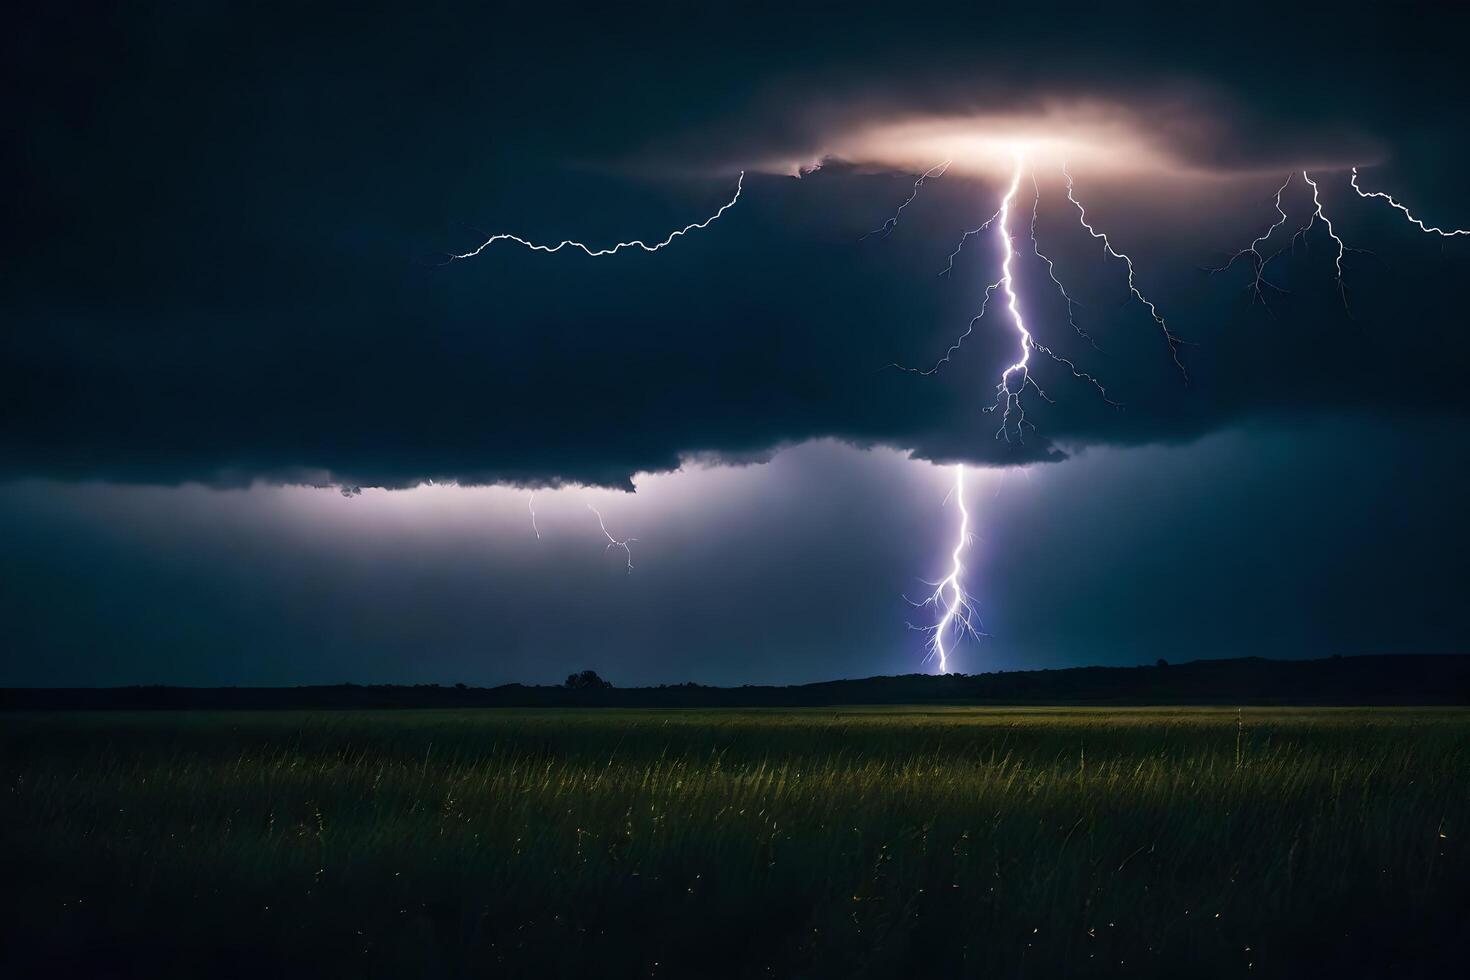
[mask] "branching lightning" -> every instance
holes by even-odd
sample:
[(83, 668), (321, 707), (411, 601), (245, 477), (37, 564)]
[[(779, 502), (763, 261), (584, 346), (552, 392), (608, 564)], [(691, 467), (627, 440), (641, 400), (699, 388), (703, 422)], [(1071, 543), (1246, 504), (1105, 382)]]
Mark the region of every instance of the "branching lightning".
[(535, 493), (533, 490), (528, 500), (528, 507), (530, 514), (531, 525), (537, 539), (540, 540), (541, 536), (537, 522), (537, 516), (534, 503)]
[(1268, 286), (1281, 292), (1281, 289), (1265, 277), (1266, 270), (1271, 260), (1284, 251), (1285, 247), (1265, 257), (1259, 250), (1288, 219), (1288, 215), (1282, 205), (1282, 197), (1296, 174), (1292, 171), (1275, 193), (1274, 206), (1279, 218), (1245, 248), (1233, 254), (1224, 265), (1210, 269), (1211, 273), (1225, 272), (1234, 266), (1236, 262), (1247, 255), (1251, 257), (1254, 276), (1250, 289), (1254, 298), (1261, 301), (1265, 306), (1265, 298), (1262, 286)]
[(597, 518), (599, 525), (608, 542), (605, 550), (610, 550), (617, 547), (624, 551), (626, 559), (626, 569), (629, 573), (634, 569), (631, 556), (630, 544), (639, 540), (635, 538), (618, 539), (613, 536), (607, 528), (602, 515), (596, 507), (589, 503), (587, 507)]
[(509, 233), (494, 234), (473, 250), (462, 254), (452, 254), (445, 263), (476, 257), (489, 247), (501, 241), (508, 241), (533, 251), (554, 253), (568, 247), (579, 250), (591, 257), (601, 257), (614, 254), (623, 249), (637, 248), (647, 252), (655, 252), (669, 245), (677, 239), (692, 231), (705, 229), (721, 217), (738, 202), (742, 192), (745, 172), (741, 171), (737, 180), (737, 186), (732, 197), (715, 212), (701, 221), (691, 223), (670, 233), (664, 240), (651, 244), (639, 239), (621, 242), (611, 246), (595, 249), (581, 242), (573, 240), (564, 240), (554, 245), (539, 244)]
[(1402, 204), (1388, 194), (1380, 191), (1365, 191), (1358, 183), (1358, 168), (1352, 167), (1350, 182), (1355, 192), (1362, 198), (1380, 198), (1403, 214), (1408, 221), (1415, 225), (1426, 234), (1433, 234), (1443, 237), (1470, 236), (1470, 229), (1444, 229), (1434, 226), (1430, 226), (1414, 215)]
[[(1002, 293), (1009, 318), (1020, 340), (1019, 358), (1002, 371), (996, 390), (996, 403), (984, 411), (999, 411), (1002, 418), (995, 437), (1023, 443), (1026, 428), (1035, 426), (1026, 417), (1023, 396), (1028, 385), (1045, 401), (1053, 401), (1030, 373), (1030, 354), (1035, 351), (1067, 369), (1072, 376), (1091, 385), (1108, 405), (1121, 408), (1095, 376), (1080, 369), (1074, 361), (1037, 340), (1027, 326), (1015, 287), (1014, 265), (1016, 257), (1011, 225), (1021, 181), (1025, 173), (1025, 159), (1018, 151), (1010, 183), (996, 212), (977, 228), (965, 232), (951, 256), (947, 274), (968, 239), (994, 226), (1001, 246), (1002, 261), (999, 278), (986, 287), (979, 311), (941, 357), (927, 369), (894, 364), (899, 369), (922, 375), (931, 375), (950, 362), (988, 310), (992, 295), (998, 290)], [(1096, 349), (1094, 339), (1076, 323), (1075, 312), (1077, 304), (1056, 273), (1055, 263), (1040, 248), (1036, 233), (1040, 199), (1039, 185), (1032, 176), (1034, 194), (1030, 230), (1033, 252), (1047, 267), (1048, 275), (1067, 304), (1069, 321), (1074, 331)]]
[(1334, 263), (1336, 282), (1345, 307), (1347, 303), (1346, 290), (1344, 281), (1342, 264), (1347, 248), (1337, 233), (1331, 220), (1324, 211), (1317, 182), (1304, 170), (1302, 176), (1305, 182), (1311, 187), (1314, 210), (1310, 219), (1298, 234), (1304, 235), (1312, 226), (1314, 222), (1320, 219), (1323, 223), (1329, 236), (1337, 247)]
[[(1300, 175), (1312, 192), (1312, 211), (1292, 236), (1288, 244), (1268, 255), (1263, 255), (1260, 249), (1289, 218), (1282, 204), (1282, 196), (1296, 173), (1291, 173), (1275, 193), (1275, 205), (1279, 218), (1245, 248), (1235, 253), (1224, 265), (1210, 271), (1222, 273), (1243, 257), (1250, 256), (1256, 274), (1251, 289), (1256, 297), (1264, 299), (1261, 286), (1268, 286), (1279, 291), (1283, 290), (1265, 278), (1265, 272), (1271, 261), (1299, 241), (1305, 241), (1309, 232), (1320, 221), (1336, 249), (1334, 257), (1334, 277), (1345, 309), (1348, 305), (1343, 261), (1349, 252), (1364, 253), (1363, 249), (1349, 247), (1338, 233), (1321, 200), (1319, 183), (1304, 169)], [(1429, 225), (1409, 211), (1407, 207), (1385, 192), (1364, 190), (1358, 182), (1358, 168), (1352, 167), (1349, 184), (1358, 196), (1364, 199), (1381, 199), (1400, 212), (1406, 220), (1424, 233), (1444, 238), (1470, 236), (1470, 229), (1448, 229)]]
[[(953, 264), (968, 239), (995, 225), (1002, 256), (999, 278), (986, 287), (980, 309), (938, 362), (926, 369), (902, 368), (923, 375), (932, 375), (952, 359), (986, 313), (992, 295), (999, 289), (1012, 325), (1019, 338), (1019, 358), (1003, 370), (996, 387), (996, 402), (984, 411), (999, 411), (1002, 419), (995, 437), (1024, 442), (1025, 428), (1035, 426), (1027, 420), (1023, 396), (1028, 385), (1044, 400), (1052, 401), (1030, 373), (1030, 358), (1033, 350), (1066, 367), (1072, 376), (1093, 386), (1107, 404), (1120, 408), (1094, 376), (1082, 370), (1070, 359), (1037, 341), (1026, 323), (1015, 284), (1016, 252), (1010, 224), (1026, 164), (1018, 151), (1012, 177), (996, 212), (980, 226), (965, 233), (951, 255), (945, 274), (952, 272)], [(964, 496), (964, 465), (955, 466), (955, 483), (951, 493), (962, 516), (951, 555), (950, 572), (918, 606), (931, 606), (941, 613), (932, 626), (909, 626), (929, 635), (927, 660), (937, 661), (939, 673), (948, 673), (949, 639), (984, 636), (978, 624), (974, 601), (963, 585), (963, 556), (972, 539)], [(1055, 263), (1040, 247), (1036, 232), (1041, 192), (1033, 175), (1033, 204), (1029, 228), (1034, 254), (1046, 265), (1049, 277), (1067, 305), (1069, 321), (1074, 331), (1096, 348), (1093, 338), (1079, 327), (1075, 318), (1076, 303), (1056, 272)], [(1163, 330), (1176, 363), (1183, 372), (1177, 350), (1178, 342), (1154, 306), (1134, 285), (1131, 259), (1113, 249), (1110, 242), (1087, 223), (1085, 212), (1074, 195), (1071, 177), (1064, 167), (1069, 198), (1081, 214), (1083, 227), (1096, 238), (1102, 238), (1107, 251), (1128, 264), (1130, 292), (1146, 305)]]
[[(1248, 288), (1255, 299), (1259, 299), (1268, 310), (1263, 286), (1282, 293), (1288, 292), (1265, 277), (1267, 269), (1276, 258), (1288, 250), (1294, 250), (1298, 242), (1309, 243), (1308, 235), (1320, 222), (1334, 246), (1334, 279), (1345, 310), (1349, 310), (1343, 261), (1349, 252), (1364, 253), (1363, 249), (1349, 247), (1338, 233), (1322, 202), (1319, 183), (1307, 170), (1290, 172), (1275, 194), (1274, 205), (1278, 218), (1247, 246), (1233, 254), (1225, 264), (1208, 270), (1213, 274), (1226, 271), (1242, 258), (1249, 256), (1254, 272), (1253, 282)], [(1290, 218), (1281, 198), (1298, 173), (1311, 192), (1311, 210), (1286, 243), (1267, 255), (1261, 249)], [(1375, 196), (1358, 190), (1363, 197)]]
[(947, 266), (939, 275), (945, 277), (952, 274), (955, 260), (962, 251), (966, 241), (971, 237), (977, 236), (989, 228), (1000, 216), (1000, 212), (996, 211), (992, 216), (975, 228), (967, 231), (963, 234), (955, 249), (950, 253)]
[(1033, 348), (1032, 338), (1018, 304), (1012, 269), (1015, 251), (1009, 228), (1009, 219), (1022, 175), (1022, 160), (1018, 155), (1012, 179), (1001, 204), (997, 226), (1002, 255), (1000, 286), (1012, 324), (1020, 339), (1020, 354), (1019, 359), (1003, 370), (996, 388), (997, 403), (984, 411), (1002, 411), (1001, 424), (996, 438), (1003, 436), (1009, 443), (1012, 413), (1016, 414), (1015, 429), (1018, 440), (1023, 441), (1025, 427), (1032, 424), (1027, 421), (1021, 396), (1028, 384), (1045, 400), (1051, 400), (1031, 376), (1029, 369), (1030, 353)]
[(1049, 256), (1041, 251), (1036, 227), (1039, 216), (1040, 194), (1039, 186), (1033, 173), (1032, 180), (1034, 194), (1030, 233), (1034, 253), (1046, 264), (1050, 278), (1067, 304), (1069, 324), (1077, 335), (1088, 342), (1093, 349), (1102, 351), (1093, 337), (1076, 323), (1076, 309), (1078, 305), (1057, 276), (1054, 262)]
[(960, 521), (951, 555), (950, 572), (935, 585), (934, 591), (921, 602), (908, 601), (916, 607), (931, 607), (942, 610), (939, 620), (929, 626), (908, 624), (910, 628), (928, 635), (926, 661), (935, 660), (940, 674), (949, 673), (947, 640), (952, 636), (957, 640), (967, 635), (976, 638), (983, 636), (972, 598), (963, 585), (963, 554), (973, 539), (969, 524), (969, 516), (964, 497), (964, 465), (955, 465), (955, 484), (950, 496), (955, 502), (960, 513)]
[(1153, 302), (1140, 291), (1135, 282), (1135, 269), (1131, 257), (1115, 249), (1107, 235), (1098, 231), (1088, 222), (1084, 205), (1076, 198), (1073, 177), (1064, 163), (1062, 171), (1066, 181), (1068, 199), (1077, 207), (1081, 226), (1094, 238), (1102, 241), (1105, 253), (1124, 262), (1127, 269), (1127, 282), (1129, 290), (1133, 297), (1146, 307), (1162, 332), (1174, 363), (1184, 380), (1188, 383), (1188, 374), (1180, 358), (1180, 349), (1184, 341), (1173, 333)]
[(979, 310), (969, 321), (966, 328), (951, 344), (944, 355), (928, 368), (917, 368), (896, 363), (891, 364), (890, 366), (906, 372), (927, 376), (935, 375), (945, 364), (950, 363), (953, 357), (961, 348), (964, 342), (973, 332), (974, 327), (985, 315), (992, 294), (1002, 285), (999, 280), (986, 287)]
[(869, 237), (881, 234), (884, 238), (888, 237), (896, 227), (904, 210), (916, 199), (920, 189), (928, 179), (933, 178), (937, 179), (945, 175), (953, 160), (947, 159), (919, 176), (915, 181), (910, 195), (898, 207), (892, 216), (877, 228), (864, 234), (859, 240), (865, 240)]

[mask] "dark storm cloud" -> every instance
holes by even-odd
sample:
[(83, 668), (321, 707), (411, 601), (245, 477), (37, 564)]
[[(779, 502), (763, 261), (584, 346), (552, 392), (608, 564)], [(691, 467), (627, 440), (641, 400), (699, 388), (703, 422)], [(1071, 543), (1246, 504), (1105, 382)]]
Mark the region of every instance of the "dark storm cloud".
[(1060, 96), (1131, 107), (1179, 157), (1209, 171), (1253, 171), (1369, 153), (1385, 162), (1373, 178), (1465, 225), (1470, 205), (1451, 168), (1465, 142), (1455, 103), (1462, 85), (1448, 13), (1364, 8), (1030, 11), (925, 6), (920, 17), (826, 8), (529, 11), (496, 7), (283, 12), (242, 5), (97, 9), (56, 4), (16, 13), (6, 49), (7, 82), (23, 95), (5, 151), (13, 190), (4, 269), (0, 465), (9, 476), (241, 483), (256, 479), (399, 486), (422, 480), (619, 483), (698, 451), (745, 459), (816, 435), (900, 446), (930, 457), (1018, 463), (1086, 444), (1189, 439), (1249, 416), (1368, 410), (1406, 416), (1465, 411), (1463, 305), (1452, 290), (1470, 259), (1463, 244), (1422, 240), (1384, 209), (1352, 197), (1340, 173), (1323, 180), (1323, 195), (1345, 237), (1377, 255), (1350, 255), (1346, 316), (1320, 238), (1280, 262), (1273, 318), (1242, 297), (1243, 270), (1213, 278), (1198, 270), (1269, 223), (1273, 180), (1241, 181), (1203, 202), (1172, 187), (1078, 181), (1100, 219), (1137, 257), (1142, 281), (1187, 340), (1191, 385), (1181, 383), (1149, 318), (1124, 300), (1119, 273), (1079, 231), (1045, 174), (1039, 228), (1086, 304), (1080, 314), (1106, 354), (1079, 347), (1035, 268), (1023, 288), (1044, 337), (1105, 378), (1126, 409), (1114, 412), (1055, 370), (1038, 371), (1057, 404), (1035, 406), (1041, 435), (1021, 450), (992, 439), (996, 420), (982, 412), (1015, 338), (992, 316), (946, 372), (924, 380), (884, 366), (932, 362), (978, 307), (994, 246), (968, 248), (951, 280), (935, 279), (959, 234), (988, 215), (998, 188), (955, 178), (930, 184), (891, 238), (856, 241), (906, 196), (911, 178), (834, 165), (802, 180), (752, 174), (738, 208), (666, 252), (598, 260), (497, 249), (470, 263), (436, 264), (494, 231), (599, 242), (660, 234), (709, 213), (729, 196), (735, 169), (775, 154), (811, 155), (854, 120), (1031, 107)]

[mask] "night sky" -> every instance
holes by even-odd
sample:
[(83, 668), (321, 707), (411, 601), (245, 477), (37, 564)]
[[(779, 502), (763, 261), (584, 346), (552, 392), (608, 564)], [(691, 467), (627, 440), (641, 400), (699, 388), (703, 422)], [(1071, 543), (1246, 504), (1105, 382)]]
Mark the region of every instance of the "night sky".
[[(587, 5), (344, 5), (44, 3), (9, 11), (0, 51), (8, 91), (0, 316), (0, 685), (551, 682), (590, 667), (617, 683), (778, 683), (929, 669), (910, 599), (945, 572), (956, 523), (951, 463), (967, 463), (974, 530), (965, 576), (989, 637), (959, 645), (950, 666), (963, 672), (1222, 656), (1464, 652), (1470, 347), (1465, 295), (1470, 238), (1427, 235), (1349, 185), (1350, 166), (1434, 225), (1470, 228), (1461, 30), (1447, 5), (1223, 5), (1193, 14), (1168, 5), (1070, 9), (1068, 5)], [(1080, 228), (1058, 167), (1038, 161), (1018, 196), (1016, 289), (1034, 335), (1103, 381), (1122, 409), (1042, 359), (1025, 446), (996, 439), (995, 379), (1016, 354), (1016, 334), (993, 307), (943, 371), (926, 378), (890, 366), (934, 364), (977, 312), (1001, 256), (994, 235), (974, 237), (942, 277), (957, 241), (995, 212), (1008, 177), (966, 159), (923, 187), (890, 235), (872, 235), (933, 164), (923, 126), (947, 140), (1025, 135), (1079, 143), (1069, 165), (1091, 220), (1136, 261), (1137, 281), (1183, 339), (1184, 380), (1148, 312), (1128, 296), (1125, 269)], [(1274, 221), (1273, 194), (1291, 172), (1278, 246), (1312, 214), (1306, 167), (1346, 252), (1341, 291), (1322, 222), (1271, 264), (1264, 304), (1251, 295), (1249, 262), (1211, 273)], [(503, 242), (470, 261), (444, 263), (501, 230), (538, 241), (658, 239), (728, 202), (743, 169), (743, 196), (723, 217), (654, 254), (533, 253)], [(1037, 236), (1078, 302), (1079, 338), (1027, 235), (1035, 193)], [(610, 549), (589, 503), (632, 552)]]

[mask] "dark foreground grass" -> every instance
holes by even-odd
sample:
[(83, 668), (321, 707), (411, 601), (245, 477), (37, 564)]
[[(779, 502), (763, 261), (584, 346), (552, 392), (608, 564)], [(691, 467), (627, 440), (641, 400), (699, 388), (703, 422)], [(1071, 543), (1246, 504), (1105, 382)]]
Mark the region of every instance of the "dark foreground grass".
[(0, 884), (5, 900), (0, 970), (7, 975), (690, 976), (1453, 976), (1470, 958), (1470, 712), (1438, 709), (926, 709), (747, 711), (531, 711), (8, 715), (0, 718)]

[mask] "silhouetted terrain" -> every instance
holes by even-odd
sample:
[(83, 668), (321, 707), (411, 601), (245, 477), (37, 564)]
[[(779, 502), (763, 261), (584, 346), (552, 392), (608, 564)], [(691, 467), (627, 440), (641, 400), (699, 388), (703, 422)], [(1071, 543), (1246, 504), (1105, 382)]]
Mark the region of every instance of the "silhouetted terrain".
[(1019, 704), (1425, 705), (1470, 705), (1470, 655), (1384, 655), (1295, 661), (1243, 658), (1136, 667), (1094, 667), (944, 676), (917, 674), (833, 681), (786, 687), (763, 686), (717, 687), (688, 684), (655, 687), (594, 689), (512, 684), (491, 688), (427, 685), (342, 685), (284, 688), (193, 688), (154, 686), (114, 688), (0, 689), (0, 709), (238, 709), (490, 707), (581, 707), (586, 706), (667, 708), (828, 706), (833, 705), (954, 703)]

